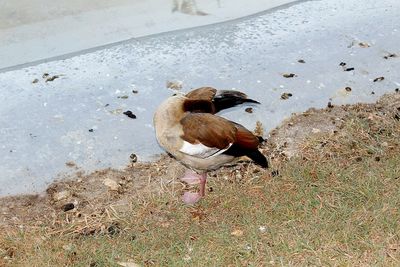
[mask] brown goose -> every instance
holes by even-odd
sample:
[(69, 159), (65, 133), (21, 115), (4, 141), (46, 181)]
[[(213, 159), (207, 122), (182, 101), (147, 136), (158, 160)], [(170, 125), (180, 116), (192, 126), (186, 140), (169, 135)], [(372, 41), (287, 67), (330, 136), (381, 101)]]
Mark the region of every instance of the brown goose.
[(219, 90), (209, 87), (202, 87), (185, 94), (177, 94), (165, 100), (157, 109), (154, 116), (154, 122), (157, 140), (162, 147), (176, 159), (193, 172), (187, 171), (182, 180), (191, 184), (200, 182), (200, 193), (186, 192), (183, 197), (183, 201), (188, 204), (194, 204), (205, 195), (206, 172), (211, 170), (215, 170), (225, 164), (230, 163), (243, 156), (247, 156), (262, 167), (267, 168), (269, 163), (263, 154), (258, 150), (259, 140), (254, 134), (241, 125), (213, 114), (221, 110), (245, 103), (260, 103), (249, 98), (242, 92), (227, 90)]

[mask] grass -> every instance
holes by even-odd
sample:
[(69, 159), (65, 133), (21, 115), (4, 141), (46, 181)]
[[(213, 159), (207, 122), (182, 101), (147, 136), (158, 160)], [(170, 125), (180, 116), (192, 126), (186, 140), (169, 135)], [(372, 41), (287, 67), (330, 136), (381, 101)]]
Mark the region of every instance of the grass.
[(272, 160), (273, 169), (279, 169), (279, 175), (274, 177), (252, 165), (243, 164), (215, 172), (207, 185), (213, 189), (199, 205), (192, 207), (182, 205), (179, 198), (180, 191), (175, 188), (167, 188), (165, 193), (150, 192), (131, 200), (129, 211), (118, 212), (109, 207), (104, 207), (85, 220), (96, 222), (94, 230), (83, 227), (84, 223), (73, 223), (77, 213), (58, 212), (57, 218), (65, 223), (59, 224), (45, 221), (39, 226), (26, 226), (5, 229), (0, 237), (0, 266), (121, 266), (119, 262), (133, 262), (143, 266), (289, 266), (307, 265), (328, 266), (399, 266), (400, 260), (400, 122), (383, 114), (372, 118), (350, 110), (343, 124), (335, 134), (316, 134), (302, 144), (297, 157), (285, 161), (277, 157)]

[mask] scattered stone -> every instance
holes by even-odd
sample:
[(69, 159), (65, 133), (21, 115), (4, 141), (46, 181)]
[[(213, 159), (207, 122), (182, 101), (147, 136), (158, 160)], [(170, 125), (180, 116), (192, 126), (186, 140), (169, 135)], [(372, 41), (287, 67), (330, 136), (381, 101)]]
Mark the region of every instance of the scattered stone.
[(109, 111), (110, 113), (114, 115), (118, 115), (124, 112), (123, 111), (123, 110), (119, 108), (114, 110)]
[(117, 182), (109, 178), (107, 178), (103, 180), (103, 184), (108, 187), (111, 191), (118, 191), (120, 187)]
[(302, 64), (306, 63), (305, 60), (301, 59), (300, 59), (299, 58), (298, 63), (304, 63)]
[(60, 77), (58, 76), (60, 75), (55, 75), (53, 76), (49, 77), (44, 81), (48, 82), (51, 82)]
[(63, 205), (62, 209), (65, 213), (66, 212), (75, 208), (75, 205), (72, 203), (68, 203), (64, 205)]
[(239, 229), (236, 229), (230, 233), (232, 234), (230, 235), (234, 236), (239, 237), (243, 236), (243, 231)]
[(396, 88), (395, 91), (397, 94), (400, 90), (399, 88)]
[(132, 119), (136, 119), (136, 115), (132, 113), (133, 112), (129, 110), (122, 113)]
[(65, 163), (67, 167), (75, 167), (76, 165), (73, 161), (69, 161)]
[(134, 94), (137, 94), (139, 92), (136, 90), (132, 90), (133, 95)]
[(297, 75), (293, 73), (285, 73), (284, 72), (283, 77), (288, 78), (298, 77), (297, 76)]
[(127, 99), (130, 97), (127, 95), (122, 95), (124, 96), (118, 96), (117, 98), (123, 99)]
[(263, 233), (267, 232), (267, 227), (265, 226), (260, 226), (259, 229), (260, 232)]
[(108, 107), (109, 105), (110, 104), (105, 104), (104, 107)]
[(249, 113), (253, 113), (253, 108), (249, 107), (245, 109), (245, 112)]
[(384, 56), (383, 58), (386, 59), (398, 57), (398, 55), (394, 53), (389, 53), (389, 54)]
[(91, 132), (94, 132), (94, 129), (90, 129), (87, 131)]
[(348, 65), (344, 62), (342, 62), (338, 65), (343, 66), (341, 67)]
[(359, 44), (358, 45), (362, 48), (366, 48), (371, 47), (369, 46), (371, 45), (366, 42), (359, 42)]
[(31, 82), (34, 83), (38, 83), (39, 81), (40, 80), (36, 78)]
[(166, 86), (169, 89), (178, 90), (182, 89), (183, 85), (183, 82), (181, 81), (176, 80), (174, 81), (167, 81)]
[(381, 81), (385, 79), (382, 75), (381, 77), (378, 77), (373, 80), (373, 82), (376, 82)]
[(335, 106), (330, 102), (328, 102), (327, 106), (328, 108), (332, 108)]
[(43, 79), (47, 78), (49, 75), (48, 73), (44, 73), (42, 76)]
[(352, 88), (350, 87), (345, 87), (345, 89), (347, 92), (351, 92), (352, 90)]
[(59, 192), (54, 193), (52, 197), (54, 201), (58, 201), (69, 198), (71, 195), (70, 191), (64, 190)]
[(371, 94), (374, 95), (375, 93), (376, 92), (372, 91)]
[(281, 95), (281, 99), (286, 100), (290, 98), (291, 96), (292, 98), (292, 94), (290, 93), (284, 93)]
[(137, 155), (133, 153), (130, 155), (131, 162), (133, 163), (137, 162)]
[(344, 71), (352, 71), (356, 68), (353, 67), (349, 67), (351, 68), (345, 68)]

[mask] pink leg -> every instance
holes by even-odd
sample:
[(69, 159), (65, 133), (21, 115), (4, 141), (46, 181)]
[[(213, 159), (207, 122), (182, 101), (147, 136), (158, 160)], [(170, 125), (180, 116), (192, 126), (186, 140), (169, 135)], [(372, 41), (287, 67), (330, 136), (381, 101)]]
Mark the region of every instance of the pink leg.
[(190, 185), (194, 185), (199, 183), (201, 179), (201, 175), (198, 174), (190, 170), (187, 170), (182, 178), (180, 178), (180, 180)]
[(206, 173), (202, 173), (204, 174), (201, 174), (200, 181), (200, 196), (203, 197), (205, 196), (205, 191), (206, 179), (207, 177)]
[(190, 192), (185, 192), (182, 198), (183, 202), (190, 205), (194, 204), (200, 200), (201, 198), (205, 196), (205, 192), (206, 176), (207, 178), (206, 173), (202, 173), (204, 174), (198, 175), (200, 184), (200, 190), (198, 193)]

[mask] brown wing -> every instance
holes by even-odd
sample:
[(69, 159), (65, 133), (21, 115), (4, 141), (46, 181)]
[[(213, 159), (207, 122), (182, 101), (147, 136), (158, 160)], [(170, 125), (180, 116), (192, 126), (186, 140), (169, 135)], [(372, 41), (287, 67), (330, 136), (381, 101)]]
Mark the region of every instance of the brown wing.
[(181, 121), (184, 133), (182, 137), (184, 140), (192, 144), (196, 144), (200, 143), (208, 147), (223, 149), (227, 148), (231, 143), (246, 149), (257, 149), (259, 144), (258, 138), (251, 132), (241, 125), (211, 114), (201, 113), (197, 114), (187, 114)]
[(236, 136), (236, 140), (235, 144), (236, 144), (241, 148), (243, 148), (253, 150), (257, 150), (259, 145), (259, 139), (251, 132), (240, 124), (234, 124), (237, 128)]
[(183, 128), (184, 133), (182, 137), (184, 140), (192, 144), (202, 144), (208, 147), (213, 148), (223, 149), (228, 148), (230, 144), (234, 143), (236, 141), (236, 137), (237, 129), (233, 123), (225, 119), (211, 114), (203, 113), (193, 113), (185, 116), (180, 122)]
[(186, 95), (187, 98), (194, 100), (205, 100), (212, 101), (212, 100), (216, 94), (217, 90), (217, 89), (210, 87), (203, 87), (193, 90), (187, 94)]

